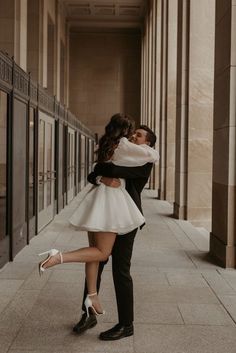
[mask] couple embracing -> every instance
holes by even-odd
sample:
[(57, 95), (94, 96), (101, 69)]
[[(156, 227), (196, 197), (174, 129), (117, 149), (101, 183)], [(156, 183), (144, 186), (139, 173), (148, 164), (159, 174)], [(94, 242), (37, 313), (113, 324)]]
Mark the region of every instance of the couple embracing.
[(114, 340), (133, 335), (133, 285), (130, 270), (133, 245), (138, 228), (143, 226), (145, 222), (141, 207), (141, 193), (150, 175), (153, 164), (159, 160), (159, 154), (153, 147), (156, 141), (156, 136), (147, 126), (142, 125), (134, 132), (134, 122), (130, 116), (123, 114), (114, 114), (105, 128), (105, 134), (100, 138), (97, 154), (97, 162), (93, 172), (89, 174), (88, 181), (93, 185), (72, 216), (69, 221), (79, 230), (88, 231), (89, 246), (68, 252), (63, 252), (53, 249), (40, 255), (48, 254), (47, 258), (39, 264), (39, 271), (41, 275), (47, 268), (63, 263), (80, 262), (85, 263), (85, 279), (84, 297), (82, 307), (83, 313), (81, 319), (72, 330), (79, 334), (97, 325), (97, 316), (104, 314), (98, 295), (101, 280), (101, 276), (104, 266), (107, 262), (110, 255), (112, 255), (112, 268), (118, 311), (118, 324), (109, 330), (101, 333), (99, 337), (102, 340)]

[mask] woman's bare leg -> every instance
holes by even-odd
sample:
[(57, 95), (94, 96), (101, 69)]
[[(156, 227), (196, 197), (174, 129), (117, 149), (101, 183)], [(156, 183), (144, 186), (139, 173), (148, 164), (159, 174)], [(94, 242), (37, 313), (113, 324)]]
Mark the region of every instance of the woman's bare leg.
[[(70, 252), (66, 252), (62, 254), (63, 259), (63, 263), (80, 262), (86, 262), (86, 279), (88, 291), (88, 294), (96, 293), (96, 287), (98, 270), (99, 262), (104, 261), (108, 258), (111, 253), (116, 237), (116, 233), (106, 232), (98, 232), (94, 233), (90, 232), (88, 233), (89, 243), (90, 247), (83, 248)], [(58, 254), (53, 256), (45, 263), (44, 268), (48, 268), (60, 263), (60, 255)], [(97, 312), (102, 312), (102, 309), (98, 299), (97, 295), (90, 297)]]
[[(112, 233), (93, 233), (92, 239), (90, 244), (92, 244), (99, 249), (104, 253), (109, 254), (107, 257), (110, 255), (113, 247), (116, 236), (116, 234)], [(85, 266), (86, 266), (86, 279), (88, 291), (88, 294), (93, 294), (97, 292), (97, 278), (99, 262), (87, 262)], [(94, 296), (90, 297), (91, 301), (92, 301), (93, 305), (98, 313), (102, 313), (103, 310), (99, 301), (98, 295), (92, 295)]]
[[(96, 287), (98, 270), (99, 262), (97, 261), (92, 261), (94, 262), (89, 262), (85, 263), (85, 272), (86, 280), (87, 284), (88, 294), (91, 294), (97, 292), (97, 288)], [(89, 246), (92, 247), (96, 247), (95, 235), (96, 234), (92, 232), (88, 232)], [(90, 278), (90, 280), (88, 284), (87, 278)]]
[[(62, 255), (63, 259), (63, 263), (79, 262), (83, 263), (96, 262), (104, 261), (108, 258), (111, 253), (112, 248), (116, 237), (116, 233), (108, 232), (98, 232), (94, 233), (93, 232), (96, 246), (87, 247), (68, 252), (64, 252)], [(55, 265), (60, 264), (60, 255), (58, 254), (53, 256), (47, 261), (43, 267), (46, 269)]]

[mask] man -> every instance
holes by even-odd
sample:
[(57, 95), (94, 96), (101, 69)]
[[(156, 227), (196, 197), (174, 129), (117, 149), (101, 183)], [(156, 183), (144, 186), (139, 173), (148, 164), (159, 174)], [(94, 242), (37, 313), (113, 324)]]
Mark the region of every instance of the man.
[[(133, 325), (134, 316), (133, 309), (133, 285), (132, 278), (130, 274), (131, 260), (134, 241), (137, 232), (137, 228), (125, 235), (117, 235), (112, 252), (112, 268), (117, 304), (119, 322), (111, 329), (101, 333), (99, 337), (102, 340), (116, 340), (133, 335), (134, 330)], [(94, 172), (90, 173), (88, 177), (89, 182), (96, 185), (101, 182), (110, 187), (119, 187), (120, 183), (119, 178), (126, 179), (126, 189), (142, 213), (141, 202), (141, 193), (149, 178), (152, 167), (152, 162), (139, 167), (126, 167), (116, 166), (111, 163), (98, 163), (95, 167)], [(135, 132), (133, 138), (133, 142), (137, 144), (147, 144), (153, 147), (156, 141), (156, 137), (152, 130), (142, 124)], [(73, 331), (79, 334), (93, 327), (98, 323), (95, 315), (91, 313), (88, 318), (85, 312), (78, 323), (74, 326)], [(97, 285), (97, 292), (99, 290), (101, 279), (101, 275), (104, 267), (107, 262), (101, 262), (99, 266)], [(83, 304), (87, 293), (86, 281), (85, 286)]]

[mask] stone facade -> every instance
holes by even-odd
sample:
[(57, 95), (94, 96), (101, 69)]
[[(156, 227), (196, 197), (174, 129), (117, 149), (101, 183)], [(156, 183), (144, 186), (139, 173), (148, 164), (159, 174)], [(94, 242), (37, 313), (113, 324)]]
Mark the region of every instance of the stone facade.
[(114, 33), (108, 31), (98, 33), (90, 32), (72, 33), (70, 44), (70, 99), (69, 103), (70, 109), (75, 115), (79, 116), (84, 123), (95, 132), (100, 135), (104, 133), (104, 127), (112, 115), (119, 112), (125, 112), (134, 117), (137, 123), (140, 121), (140, 72), (141, 62), (140, 57), (141, 53), (140, 38), (140, 34), (134, 32)]
[[(83, 9), (91, 13), (88, 23), (79, 15), (73, 12), (74, 7), (81, 10), (77, 1), (71, 3), (54, 0), (0, 0), (0, 49), (14, 59), (23, 70), (30, 71), (32, 80), (40, 84), (65, 105), (96, 133), (101, 134), (105, 124), (112, 114), (119, 111), (124, 111), (134, 116), (137, 122), (149, 125), (158, 135), (157, 147), (160, 152), (160, 163), (155, 167), (148, 186), (155, 189), (157, 197), (173, 204), (173, 217), (191, 221), (195, 226), (204, 227), (211, 231), (210, 252), (225, 266), (236, 267), (235, 252), (235, 120), (235, 46), (236, 0), (153, 0), (139, 4), (139, 17), (134, 20), (112, 22), (112, 16), (97, 20), (91, 3)], [(116, 19), (120, 14), (118, 5), (114, 11)], [(108, 16), (104, 8), (103, 16)]]

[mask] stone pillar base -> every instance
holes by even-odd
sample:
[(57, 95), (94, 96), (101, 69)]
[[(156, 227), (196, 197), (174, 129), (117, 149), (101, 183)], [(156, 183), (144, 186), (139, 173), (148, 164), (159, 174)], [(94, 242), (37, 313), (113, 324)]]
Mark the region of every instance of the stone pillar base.
[(236, 268), (236, 250), (235, 246), (226, 245), (221, 241), (212, 233), (210, 233), (210, 252), (211, 256), (213, 256), (219, 264), (221, 266), (225, 268)]
[(175, 201), (174, 204), (174, 217), (178, 219), (186, 220), (187, 219), (186, 214), (187, 214), (186, 209), (187, 211), (186, 206), (182, 206), (178, 205)]

